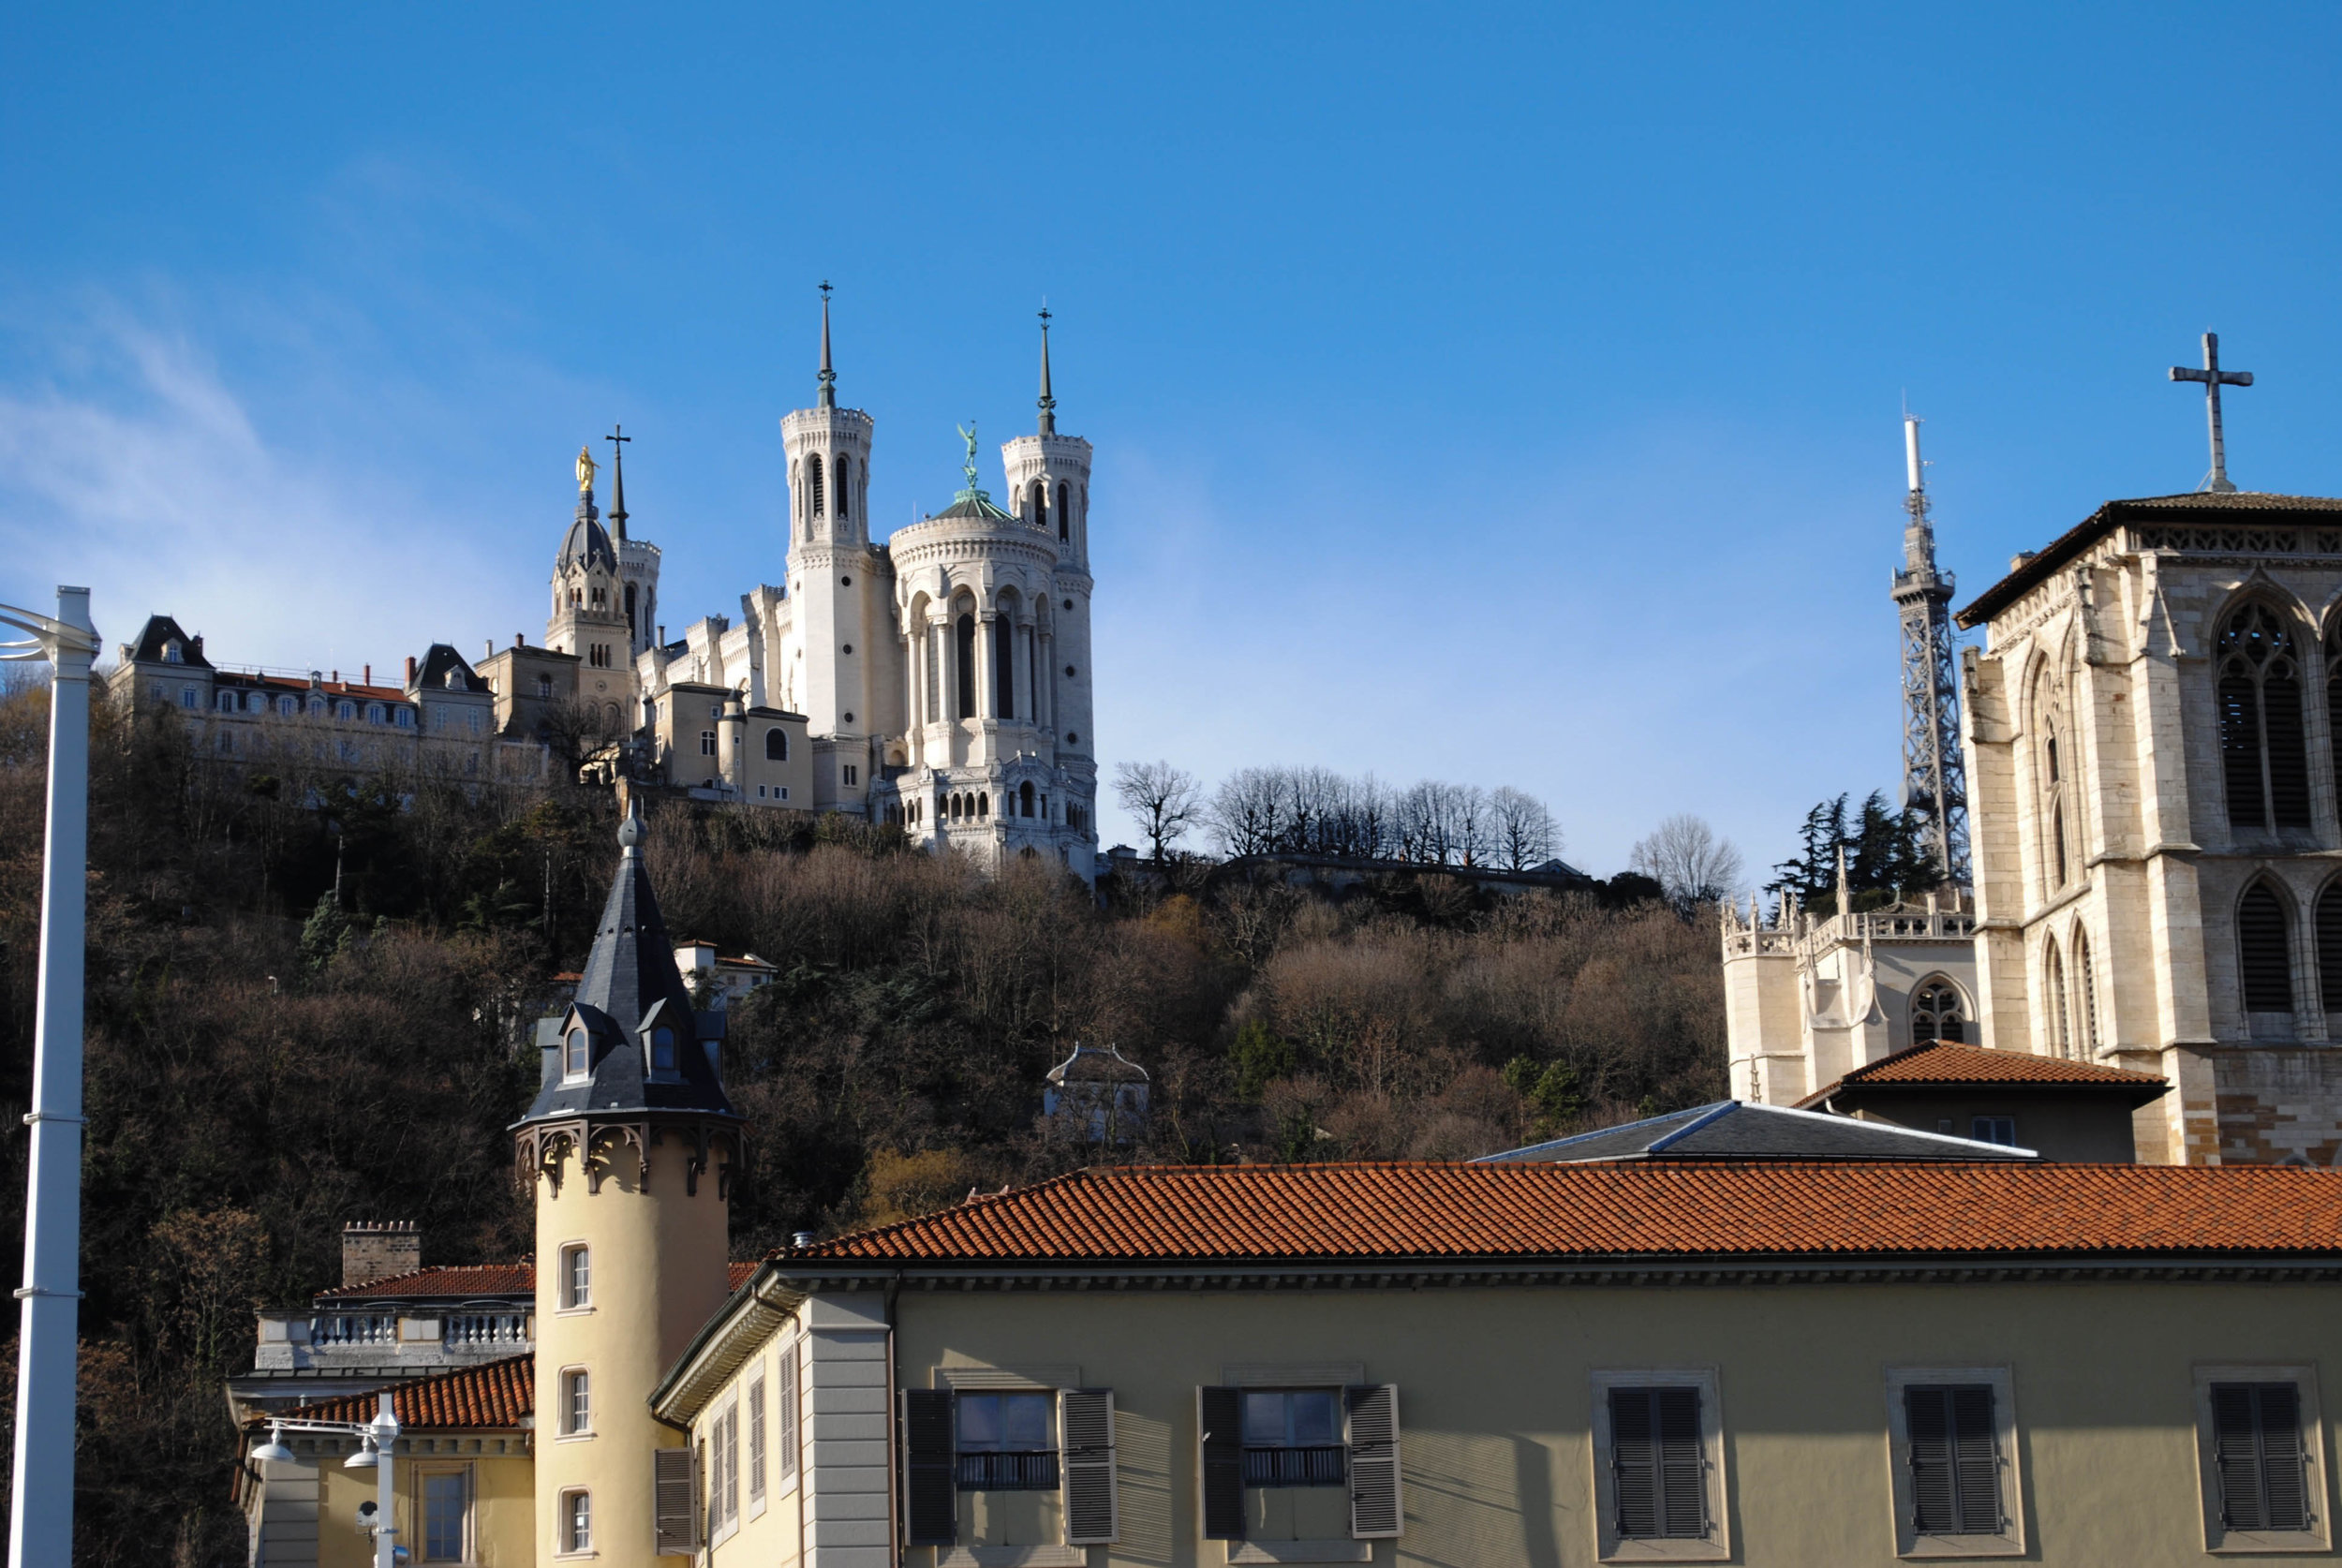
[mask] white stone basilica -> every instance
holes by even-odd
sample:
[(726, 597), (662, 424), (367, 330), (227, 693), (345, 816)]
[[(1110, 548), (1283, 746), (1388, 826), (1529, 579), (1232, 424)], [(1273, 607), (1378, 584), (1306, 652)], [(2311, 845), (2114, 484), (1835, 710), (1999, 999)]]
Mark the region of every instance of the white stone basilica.
[[(898, 826), (929, 849), (964, 849), (986, 865), (1038, 855), (1094, 879), (1096, 769), (1091, 717), (1088, 529), (1091, 445), (1056, 432), (1044, 312), (1038, 430), (1003, 444), (1007, 508), (976, 484), (975, 437), (968, 431), (967, 481), (951, 505), (873, 543), (867, 500), (875, 422), (867, 412), (837, 406), (825, 297), (817, 403), (781, 420), (789, 468), (789, 539), (783, 582), (743, 594), (740, 620), (709, 615), (669, 643), (652, 629), (657, 570), (630, 581), (621, 550), (600, 572), (607, 626), (586, 627), (597, 589), (575, 562), (592, 548), (564, 543), (549, 643), (588, 657), (604, 637), (631, 650), (631, 699), (665, 779), (752, 804), (843, 812)], [(588, 529), (589, 495), (571, 534)]]

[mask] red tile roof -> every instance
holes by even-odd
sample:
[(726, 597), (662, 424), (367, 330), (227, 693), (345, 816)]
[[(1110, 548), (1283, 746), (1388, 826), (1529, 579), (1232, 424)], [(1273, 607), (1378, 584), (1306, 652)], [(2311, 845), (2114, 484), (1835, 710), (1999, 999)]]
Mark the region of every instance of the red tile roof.
[(739, 1290), (756, 1271), (759, 1264), (754, 1260), (734, 1261), (728, 1264), (728, 1289), (734, 1291)]
[[(530, 1263), (496, 1265), (436, 1266), (381, 1279), (362, 1285), (339, 1287), (317, 1293), (316, 1300), (431, 1298), (463, 1299), (534, 1294), (535, 1283), (534, 1267)], [(738, 1290), (757, 1266), (753, 1260), (728, 1264), (728, 1289)]]
[(337, 1287), (317, 1293), (316, 1299), (467, 1298), (534, 1294), (534, 1265), (522, 1263), (498, 1265), (435, 1266), (378, 1279), (360, 1285)]
[[(403, 1428), (431, 1430), (517, 1427), (533, 1413), (534, 1356), (525, 1354), (392, 1384), (380, 1390), (303, 1405), (279, 1413), (286, 1419), (367, 1423), (377, 1417), (380, 1393), (392, 1394), (394, 1413)], [(264, 1427), (267, 1417), (259, 1415), (248, 1424)]]
[(1317, 1260), (1995, 1253), (2342, 1253), (2342, 1172), (2271, 1167), (2166, 1167), (2082, 1164), (1733, 1163), (1630, 1164), (1370, 1164), (1090, 1169), (894, 1225), (772, 1255), (785, 1264), (857, 1260), (911, 1262)]
[(1952, 1043), (1934, 1043), (1907, 1049), (1854, 1070), (1800, 1104), (1815, 1104), (1843, 1087), (1966, 1085), (1982, 1086), (2024, 1085), (2122, 1087), (2134, 1090), (2160, 1090), (2168, 1086), (2161, 1076), (2038, 1055)]

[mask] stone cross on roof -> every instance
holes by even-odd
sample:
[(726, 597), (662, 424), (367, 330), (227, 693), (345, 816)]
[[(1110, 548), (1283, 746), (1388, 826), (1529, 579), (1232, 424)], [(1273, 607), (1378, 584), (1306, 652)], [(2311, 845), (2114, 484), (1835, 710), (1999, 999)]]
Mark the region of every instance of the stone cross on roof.
[(2238, 489), (2226, 475), (2220, 397), (2222, 385), (2247, 387), (2253, 384), (2253, 373), (2223, 371), (2219, 367), (2216, 333), (2206, 332), (2202, 338), (2204, 364), (2201, 369), (2173, 366), (2169, 370), (2170, 378), (2175, 382), (2194, 382), (2205, 384), (2212, 466), (2203, 490), (2218, 493), (2233, 493)]

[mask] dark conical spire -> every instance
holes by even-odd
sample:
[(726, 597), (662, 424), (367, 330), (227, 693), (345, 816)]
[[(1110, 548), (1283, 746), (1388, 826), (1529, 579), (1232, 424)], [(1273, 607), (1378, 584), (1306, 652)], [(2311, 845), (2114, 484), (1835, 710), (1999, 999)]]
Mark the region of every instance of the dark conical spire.
[(821, 357), (819, 378), (818, 407), (828, 409), (836, 407), (835, 388), (836, 377), (832, 361), (830, 328), (829, 301), (832, 286), (826, 280), (819, 286), (823, 298)]
[[(645, 831), (638, 801), (630, 801), (617, 836), (623, 854), (571, 1006), (563, 1019), (563, 1040), (550, 1048), (543, 1081), (527, 1118), (612, 1111), (694, 1111), (731, 1115), (710, 1042), (720, 1037), (720, 1014), (703, 1020), (680, 974), (640, 849)], [(568, 1050), (568, 1033), (583, 1029), (589, 1038), (587, 1070), (575, 1072)]]
[(605, 438), (614, 444), (614, 504), (608, 515), (617, 544), (627, 543), (627, 513), (623, 487), (623, 445), (633, 438), (622, 436), (622, 425), (614, 425), (614, 433)]
[(1055, 435), (1054, 410), (1057, 403), (1052, 393), (1048, 337), (1051, 314), (1045, 303), (1039, 313), (1042, 332), (1038, 432), (1045, 436)]

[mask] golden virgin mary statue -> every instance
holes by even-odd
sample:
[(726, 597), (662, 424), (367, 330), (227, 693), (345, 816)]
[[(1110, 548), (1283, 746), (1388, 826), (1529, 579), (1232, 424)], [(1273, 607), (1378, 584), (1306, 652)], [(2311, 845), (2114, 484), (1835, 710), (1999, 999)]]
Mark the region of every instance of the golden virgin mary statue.
[(575, 463), (575, 473), (580, 496), (584, 496), (591, 494), (598, 467), (590, 453), (590, 445), (582, 445)]

